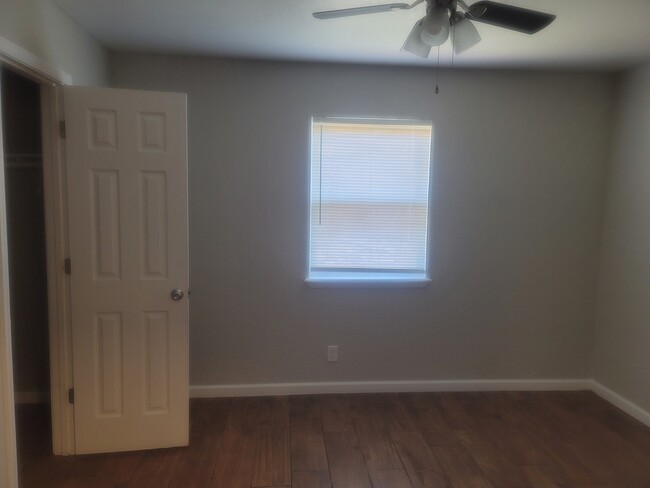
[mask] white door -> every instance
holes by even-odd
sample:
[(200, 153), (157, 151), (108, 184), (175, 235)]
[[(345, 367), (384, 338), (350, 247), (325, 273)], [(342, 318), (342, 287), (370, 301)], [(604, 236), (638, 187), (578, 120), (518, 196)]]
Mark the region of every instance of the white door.
[(71, 303), (74, 385), (75, 442), (77, 454), (180, 446), (188, 444), (188, 298), (171, 292), (177, 289), (188, 295), (187, 152), (186, 96), (182, 94), (67, 86), (64, 90), (71, 268)]

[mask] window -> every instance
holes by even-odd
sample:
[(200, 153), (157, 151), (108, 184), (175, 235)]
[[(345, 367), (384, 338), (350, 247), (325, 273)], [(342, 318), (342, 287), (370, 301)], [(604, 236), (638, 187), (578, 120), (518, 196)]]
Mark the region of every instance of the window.
[(310, 249), (308, 283), (423, 283), (427, 282), (427, 240), (431, 155), (432, 126), (431, 122), (373, 119), (313, 118), (312, 123), (310, 222)]

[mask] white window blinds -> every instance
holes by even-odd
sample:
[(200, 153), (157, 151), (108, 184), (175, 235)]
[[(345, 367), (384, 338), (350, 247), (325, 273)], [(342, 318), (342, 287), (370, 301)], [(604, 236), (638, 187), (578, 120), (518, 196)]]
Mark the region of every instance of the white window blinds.
[(310, 278), (327, 277), (359, 279), (407, 277), (426, 277), (426, 252), (431, 154), (432, 123), (396, 120), (314, 118), (312, 122), (311, 173)]

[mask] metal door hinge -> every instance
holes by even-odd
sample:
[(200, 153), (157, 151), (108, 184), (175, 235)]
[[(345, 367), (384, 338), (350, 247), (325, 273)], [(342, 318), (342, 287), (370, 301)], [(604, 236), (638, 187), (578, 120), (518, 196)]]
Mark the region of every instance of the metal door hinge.
[(70, 388), (68, 391), (68, 400), (70, 404), (74, 404), (74, 388)]
[(59, 132), (60, 138), (65, 139), (66, 137), (66, 124), (64, 120), (60, 121), (59, 122)]
[(64, 261), (64, 270), (65, 274), (70, 275), (71, 275), (71, 260), (70, 258), (66, 258)]

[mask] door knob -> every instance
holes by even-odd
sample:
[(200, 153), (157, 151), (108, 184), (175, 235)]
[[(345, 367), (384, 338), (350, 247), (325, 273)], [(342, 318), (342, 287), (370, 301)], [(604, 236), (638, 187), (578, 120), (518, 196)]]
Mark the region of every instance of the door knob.
[(172, 290), (170, 295), (173, 300), (177, 301), (182, 299), (184, 295), (183, 291), (179, 288), (177, 288)]

